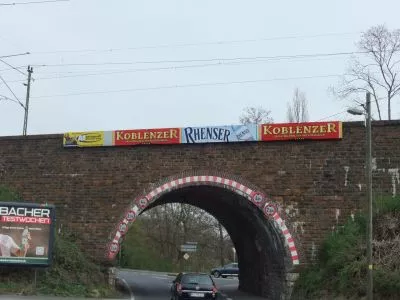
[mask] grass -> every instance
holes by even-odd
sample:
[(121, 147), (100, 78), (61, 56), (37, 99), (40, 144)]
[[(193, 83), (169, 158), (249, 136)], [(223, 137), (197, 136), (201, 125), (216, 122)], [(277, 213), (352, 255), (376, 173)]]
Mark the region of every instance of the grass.
[(2, 268), (0, 274), (0, 294), (6, 294), (39, 295), (48, 295), (72, 297), (116, 298), (121, 295), (112, 287), (107, 284), (106, 276), (101, 267), (87, 259), (70, 236), (62, 236), (57, 236), (55, 240), (53, 265), (47, 269), (37, 269), (36, 287), (34, 283), (34, 270), (30, 269), (16, 268)]

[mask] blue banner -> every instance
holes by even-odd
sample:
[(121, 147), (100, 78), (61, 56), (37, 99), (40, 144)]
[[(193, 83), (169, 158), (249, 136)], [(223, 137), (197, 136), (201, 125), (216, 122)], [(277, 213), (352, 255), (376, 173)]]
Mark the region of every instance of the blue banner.
[(181, 132), (182, 136), (181, 139), (181, 143), (226, 143), (233, 142), (258, 141), (258, 125), (254, 124), (248, 124), (246, 125), (215, 126), (199, 127), (188, 127), (182, 128)]

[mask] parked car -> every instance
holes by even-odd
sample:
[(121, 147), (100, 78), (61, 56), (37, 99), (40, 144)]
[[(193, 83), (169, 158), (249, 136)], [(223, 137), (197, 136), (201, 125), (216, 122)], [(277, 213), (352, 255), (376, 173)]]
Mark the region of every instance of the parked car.
[(226, 265), (223, 265), (225, 266), (215, 268), (211, 270), (211, 275), (212, 275), (217, 278), (220, 277), (227, 278), (225, 277), (232, 276), (238, 276), (239, 274), (239, 270), (238, 263), (230, 263)]
[(172, 283), (171, 290), (171, 300), (178, 300), (201, 299), (206, 299), (211, 300), (218, 299), (218, 291), (216, 286), (212, 278), (209, 274), (201, 273), (179, 273)]

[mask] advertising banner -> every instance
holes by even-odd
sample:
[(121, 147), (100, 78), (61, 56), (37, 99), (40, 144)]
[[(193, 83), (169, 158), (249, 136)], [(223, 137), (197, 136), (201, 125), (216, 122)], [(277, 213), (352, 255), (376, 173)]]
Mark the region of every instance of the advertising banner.
[(181, 144), (181, 128), (164, 128), (162, 129), (149, 129), (127, 130), (121, 130), (113, 132), (113, 145), (118, 146), (123, 146), (143, 144)]
[(182, 128), (182, 143), (224, 143), (233, 142), (254, 141), (258, 141), (258, 126), (254, 124), (249, 124), (247, 125), (233, 125), (227, 126), (193, 127), (188, 127)]
[(338, 139), (342, 139), (342, 123), (338, 121), (322, 122), (267, 124), (256, 125), (258, 124), (215, 126), (195, 127), (173, 128), (143, 129), (107, 131), (77, 132), (69, 132), (64, 134), (63, 141), (63, 146), (67, 148), (80, 147), (124, 146), (131, 146), (145, 144), (185, 144), (208, 143), (220, 143), (262, 141), (300, 140), (309, 139), (315, 140)]
[(329, 139), (342, 139), (342, 123), (337, 121), (332, 122), (318, 122), (296, 123), (272, 124), (264, 124), (260, 125), (260, 140), (263, 141), (294, 140), (310, 139), (314, 140)]
[[(63, 143), (64, 147), (86, 147), (105, 146), (105, 133), (102, 131), (94, 131), (92, 132), (69, 132), (64, 134)], [(110, 145), (111, 147), (111, 142)]]
[(29, 203), (9, 202), (0, 202), (0, 266), (13, 266), (46, 267), (51, 265), (53, 242), (53, 235), (55, 216), (55, 207), (51, 205), (42, 205)]

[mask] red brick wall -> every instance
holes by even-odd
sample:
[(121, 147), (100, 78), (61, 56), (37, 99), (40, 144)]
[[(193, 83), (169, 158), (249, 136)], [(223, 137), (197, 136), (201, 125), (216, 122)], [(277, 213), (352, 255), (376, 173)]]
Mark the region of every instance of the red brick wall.
[[(343, 127), (343, 139), (338, 141), (303, 141), (221, 144), (185, 145), (154, 145), (130, 147), (71, 149), (63, 149), (61, 135), (46, 135), (22, 137), (0, 137), (0, 183), (8, 186), (17, 191), (28, 201), (54, 203), (57, 207), (57, 224), (63, 228), (76, 231), (86, 251), (100, 258), (110, 234), (131, 201), (151, 185), (164, 178), (184, 172), (189, 173), (205, 169), (210, 175), (218, 171), (234, 176), (239, 176), (258, 188), (282, 205), (282, 215), (295, 238), (301, 262), (309, 262), (323, 237), (360, 207), (365, 200), (365, 128), (363, 123), (345, 123)], [(400, 194), (400, 184), (392, 175), (400, 165), (400, 121), (373, 122), (373, 156), (376, 160), (376, 169), (373, 173), (374, 192), (380, 194), (392, 194), (395, 186)], [(336, 212), (340, 213), (336, 221)]]

